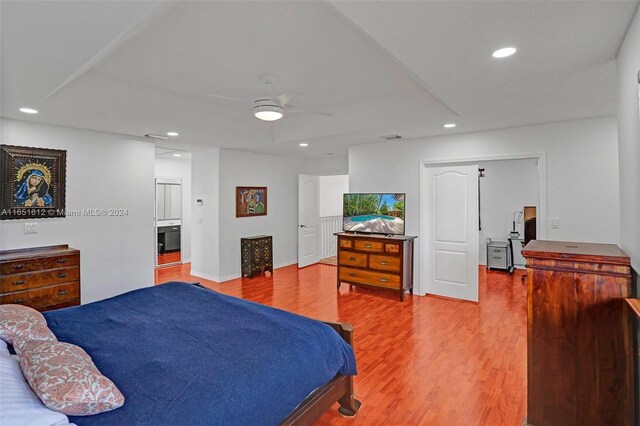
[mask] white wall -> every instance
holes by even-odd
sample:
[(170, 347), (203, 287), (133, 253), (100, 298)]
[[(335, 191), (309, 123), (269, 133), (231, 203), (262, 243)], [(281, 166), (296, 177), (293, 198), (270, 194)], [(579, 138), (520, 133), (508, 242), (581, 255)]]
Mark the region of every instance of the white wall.
[(61, 244), (67, 244), (81, 251), (81, 290), (83, 304), (153, 284), (154, 246), (154, 144), (130, 139), (126, 136), (39, 124), (24, 121), (1, 119), (1, 142), (5, 144), (67, 150), (66, 193), (66, 210), (85, 209), (128, 209), (128, 216), (110, 217), (82, 216), (52, 219), (28, 220), (37, 223), (39, 232), (35, 234), (24, 234), (24, 220), (0, 221), (0, 249), (8, 249)]
[[(220, 282), (240, 277), (240, 238), (247, 236), (264, 234), (273, 236), (273, 254), (274, 268), (297, 263), (297, 196), (298, 174), (302, 172), (303, 160), (225, 149), (217, 149), (192, 154), (192, 193), (193, 215), (192, 252), (192, 275), (210, 279)], [(235, 218), (235, 186), (267, 186), (267, 216)], [(197, 206), (197, 198), (204, 198), (204, 207)]]
[(349, 188), (349, 175), (336, 175), (334, 176), (319, 176), (319, 203), (320, 217), (338, 216), (342, 216), (343, 210), (343, 194), (348, 192)]
[[(419, 206), (419, 160), (429, 160), (471, 158), (538, 153), (546, 153), (547, 203), (547, 216), (560, 218), (560, 229), (547, 229), (547, 239), (618, 243), (620, 236), (620, 220), (618, 170), (617, 126), (615, 117), (599, 118), (436, 137), (415, 141), (385, 142), (351, 147), (349, 153), (350, 192), (403, 192), (407, 193), (406, 206), (406, 231), (408, 235), (418, 235), (420, 227)], [(416, 284), (420, 279), (420, 240), (416, 246), (414, 271)], [(541, 223), (539, 227), (546, 227), (547, 223)]]
[(182, 238), (181, 253), (183, 262), (190, 262), (191, 256), (191, 231), (192, 227), (191, 223), (192, 219), (191, 184), (191, 158), (189, 156), (185, 158), (156, 158), (155, 163), (155, 178), (178, 178), (182, 179), (182, 206), (181, 229), (181, 240)]
[[(215, 149), (194, 153), (191, 160), (192, 168), (192, 193), (191, 197), (192, 209), (191, 267), (191, 274), (204, 278), (219, 281), (220, 255), (219, 250), (220, 246), (219, 221), (220, 149)], [(198, 204), (198, 199), (202, 200), (202, 204)]]
[(312, 175), (344, 175), (348, 174), (348, 156), (324, 156), (326, 157), (313, 158), (304, 160), (303, 165), (303, 172), (301, 173)]
[[(539, 189), (537, 159), (520, 159), (518, 160), (479, 162), (479, 168), (485, 168), (485, 177), (480, 179), (481, 229), (479, 234), (480, 252), (480, 264), (486, 265), (486, 239), (506, 240), (512, 228), (513, 212), (522, 210), (523, 206), (537, 206)], [(515, 226), (523, 237), (523, 224)], [(520, 248), (518, 244), (514, 244), (514, 253), (516, 256)], [(525, 264), (522, 260), (515, 259), (517, 264)]]
[[(302, 169), (302, 160), (226, 149), (220, 149), (220, 280), (224, 281), (241, 276), (240, 259), (240, 237), (265, 234), (273, 236), (273, 260), (275, 268), (297, 263), (297, 223), (298, 206), (297, 202), (298, 176)], [(235, 186), (266, 186), (268, 189), (267, 216), (235, 218)]]
[(621, 222), (621, 246), (631, 256), (634, 269), (640, 272), (640, 134), (638, 88), (638, 73), (640, 69), (640, 9), (638, 9), (619, 52), (617, 59), (618, 102), (619, 148), (619, 163)]

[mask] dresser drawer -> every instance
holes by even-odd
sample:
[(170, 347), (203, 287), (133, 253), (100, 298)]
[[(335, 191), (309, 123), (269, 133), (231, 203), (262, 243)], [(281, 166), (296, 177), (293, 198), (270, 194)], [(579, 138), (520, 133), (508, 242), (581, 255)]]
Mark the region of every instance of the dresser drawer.
[(367, 255), (362, 253), (351, 252), (345, 251), (341, 251), (339, 254), (339, 263), (342, 265), (346, 265), (363, 267), (367, 267)]
[(384, 245), (381, 241), (355, 240), (355, 249), (358, 250), (370, 252), (383, 252)]
[(366, 270), (362, 270), (344, 267), (340, 267), (340, 279), (348, 282), (350, 281), (374, 286), (398, 289), (400, 288), (400, 277), (397, 275), (387, 273), (375, 272)]
[(339, 241), (339, 247), (344, 248), (353, 248), (353, 240), (349, 239), (340, 238)]
[(69, 282), (79, 281), (80, 277), (80, 268), (76, 266), (77, 267), (54, 269), (41, 272), (9, 275), (9, 276), (0, 277), (0, 293), (6, 293), (30, 289)]
[(55, 256), (50, 257), (36, 258), (20, 261), (16, 261), (0, 264), (0, 275), (5, 275), (36, 271), (72, 266), (79, 266), (79, 257), (76, 253), (71, 255)]
[(79, 303), (80, 293), (79, 282), (74, 282), (46, 287), (17, 292), (0, 296), (0, 304), (22, 304), (37, 308), (53, 305), (75, 300)]
[(400, 244), (392, 243), (393, 244), (388, 243), (386, 244), (385, 245), (385, 252), (395, 254), (400, 253)]
[(401, 269), (401, 259), (398, 257), (387, 256), (381, 255), (370, 255), (369, 266), (370, 268), (383, 270), (388, 271), (399, 272)]

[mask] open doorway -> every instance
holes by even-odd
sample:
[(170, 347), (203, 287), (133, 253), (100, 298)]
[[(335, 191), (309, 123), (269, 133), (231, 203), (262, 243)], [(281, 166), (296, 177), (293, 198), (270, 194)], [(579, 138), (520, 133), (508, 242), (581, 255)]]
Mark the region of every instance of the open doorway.
[[(309, 264), (310, 253), (317, 253), (312, 261), (330, 265), (337, 265), (337, 239), (334, 233), (342, 231), (342, 209), (343, 195), (348, 192), (349, 184), (349, 175), (334, 175), (322, 176), (300, 175), (299, 190), (299, 265), (305, 266)], [(310, 186), (311, 181), (318, 192), (314, 195), (311, 190), (305, 190), (303, 186)]]
[[(420, 161), (421, 203), (420, 281), (415, 291), (419, 294), (431, 294), (478, 302), (478, 265), (487, 264), (488, 238), (497, 243), (496, 256), (502, 256), (504, 270), (510, 272), (506, 257), (513, 255), (513, 263), (519, 263), (524, 268), (524, 262), (518, 256), (525, 242), (525, 230), (528, 219), (529, 237), (535, 229), (535, 238), (546, 238), (546, 163), (544, 154), (509, 156), (429, 161)], [(494, 176), (494, 196), (486, 193), (488, 181), (482, 182), (490, 168)], [(527, 194), (523, 194), (522, 186), (526, 186)], [(509, 254), (508, 248), (512, 243), (514, 247)], [(484, 167), (484, 178), (479, 177)]]
[(161, 148), (157, 148), (155, 167), (156, 189), (155, 226), (155, 268), (178, 265), (190, 262), (191, 252), (191, 158), (189, 153)]
[(537, 214), (539, 198), (538, 158), (533, 158), (486, 161), (479, 162), (479, 264), (485, 266), (489, 270), (498, 272), (502, 271), (511, 272), (515, 269), (525, 269), (526, 262), (521, 253), (522, 249), (530, 239), (537, 239)]

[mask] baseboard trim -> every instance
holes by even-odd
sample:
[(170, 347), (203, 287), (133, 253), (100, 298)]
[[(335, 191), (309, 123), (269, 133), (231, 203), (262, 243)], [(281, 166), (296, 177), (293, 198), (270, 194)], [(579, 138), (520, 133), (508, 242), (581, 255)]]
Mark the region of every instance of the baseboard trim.
[[(236, 279), (241, 278), (241, 273), (236, 273), (230, 274), (223, 276), (216, 276), (208, 274), (203, 273), (192, 269), (190, 273), (191, 275), (213, 281), (217, 283), (222, 283)], [(275, 270), (297, 264), (297, 259), (295, 260), (291, 260), (274, 265)]]
[[(235, 272), (237, 273), (230, 274), (223, 276), (219, 277), (220, 281), (216, 281), (222, 283), (236, 279), (241, 278), (241, 273)], [(297, 259), (295, 260), (291, 260), (279, 263), (274, 265), (274, 270), (281, 269), (279, 268), (287, 267), (292, 265), (297, 264)], [(192, 275), (196, 275), (193, 273), (192, 271)]]
[(190, 272), (190, 275), (200, 278), (201, 278), (213, 281), (219, 283), (219, 277), (212, 275), (203, 273), (192, 269)]

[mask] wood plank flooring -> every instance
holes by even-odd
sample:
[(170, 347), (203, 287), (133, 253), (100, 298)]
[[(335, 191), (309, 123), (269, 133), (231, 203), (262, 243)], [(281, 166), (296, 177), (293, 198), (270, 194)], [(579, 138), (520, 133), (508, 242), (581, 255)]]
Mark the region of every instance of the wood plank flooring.
[(355, 380), (357, 398), (362, 401), (362, 407), (356, 418), (343, 418), (333, 407), (315, 424), (325, 425), (521, 425), (526, 415), (526, 287), (522, 280), (523, 271), (516, 271), (512, 277), (504, 272), (480, 270), (480, 304), (433, 297), (407, 296), (401, 303), (394, 294), (363, 289), (350, 290), (347, 284), (336, 290), (336, 267), (320, 264), (301, 269), (291, 266), (275, 270), (272, 276), (238, 279), (220, 284), (189, 276), (190, 264), (156, 269), (156, 284), (173, 280), (197, 281), (217, 291), (325, 321), (352, 322), (355, 329), (355, 348), (359, 373)]
[(180, 250), (175, 252), (160, 254), (158, 254), (158, 265), (164, 265), (164, 264), (180, 262), (181, 260), (181, 254)]

